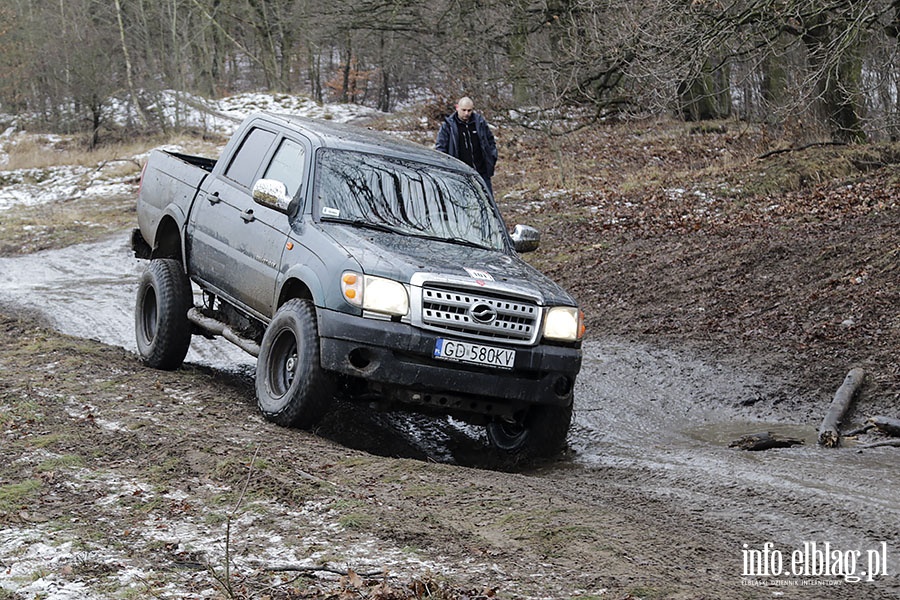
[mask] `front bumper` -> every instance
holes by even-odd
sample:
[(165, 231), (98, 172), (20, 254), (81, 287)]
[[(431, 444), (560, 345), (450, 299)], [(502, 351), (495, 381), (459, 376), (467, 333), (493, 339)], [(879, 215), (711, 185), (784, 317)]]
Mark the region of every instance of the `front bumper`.
[(440, 336), (405, 323), (370, 319), (338, 312), (320, 309), (318, 321), (322, 368), (366, 381), (372, 389), (385, 393), (390, 400), (453, 412), (472, 413), (494, 416), (508, 416), (533, 404), (565, 406), (571, 404), (574, 383), (581, 366), (581, 348), (548, 345), (528, 346), (510, 346), (485, 342), (492, 346), (513, 349), (517, 352), (513, 369), (500, 369), (442, 360), (433, 358), (436, 341)]

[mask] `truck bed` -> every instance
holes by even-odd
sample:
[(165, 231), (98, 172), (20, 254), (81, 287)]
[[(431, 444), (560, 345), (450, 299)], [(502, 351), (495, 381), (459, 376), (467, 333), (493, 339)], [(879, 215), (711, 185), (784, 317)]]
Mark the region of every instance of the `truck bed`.
[(183, 226), (195, 196), (206, 178), (217, 163), (215, 159), (161, 150), (155, 150), (150, 153), (145, 169), (138, 198), (138, 218), (140, 230), (148, 243), (152, 246), (156, 237), (157, 229), (165, 211), (169, 212), (179, 226)]

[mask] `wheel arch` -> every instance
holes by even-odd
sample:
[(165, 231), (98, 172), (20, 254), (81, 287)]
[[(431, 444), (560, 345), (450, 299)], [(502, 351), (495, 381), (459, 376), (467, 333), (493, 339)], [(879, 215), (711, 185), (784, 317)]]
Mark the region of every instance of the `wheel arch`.
[(169, 215), (164, 215), (160, 221), (156, 231), (156, 235), (153, 246), (152, 258), (170, 258), (178, 260), (182, 265), (184, 264), (183, 255), (183, 246), (180, 226), (173, 216)]
[(304, 265), (297, 265), (289, 271), (280, 286), (273, 311), (277, 311), (284, 303), (291, 299), (301, 299), (310, 300), (316, 306), (323, 306), (324, 291), (320, 281), (313, 271)]

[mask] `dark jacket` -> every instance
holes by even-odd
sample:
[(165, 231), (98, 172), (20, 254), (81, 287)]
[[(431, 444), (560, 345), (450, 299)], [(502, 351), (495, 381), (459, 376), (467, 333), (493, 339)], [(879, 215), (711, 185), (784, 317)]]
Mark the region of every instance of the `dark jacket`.
[[(488, 178), (493, 176), (498, 155), (495, 139), (486, 120), (479, 113), (473, 113), (471, 117), (474, 121), (485, 164), (482, 175)], [(436, 149), (459, 159), (458, 139), (459, 135), (458, 123), (455, 111), (445, 119), (439, 131), (435, 145)]]

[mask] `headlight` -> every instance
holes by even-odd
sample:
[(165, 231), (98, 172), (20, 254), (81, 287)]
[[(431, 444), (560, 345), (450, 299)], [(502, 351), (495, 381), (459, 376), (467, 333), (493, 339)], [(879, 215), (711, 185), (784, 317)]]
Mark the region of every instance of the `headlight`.
[(547, 312), (544, 324), (543, 333), (545, 338), (562, 341), (568, 341), (572, 342), (580, 340), (583, 336), (585, 331), (583, 313), (575, 307), (552, 307)]
[(392, 315), (405, 316), (409, 311), (409, 298), (405, 287), (397, 281), (350, 272), (345, 272), (341, 279), (341, 288), (344, 298), (351, 304), (365, 310)]

